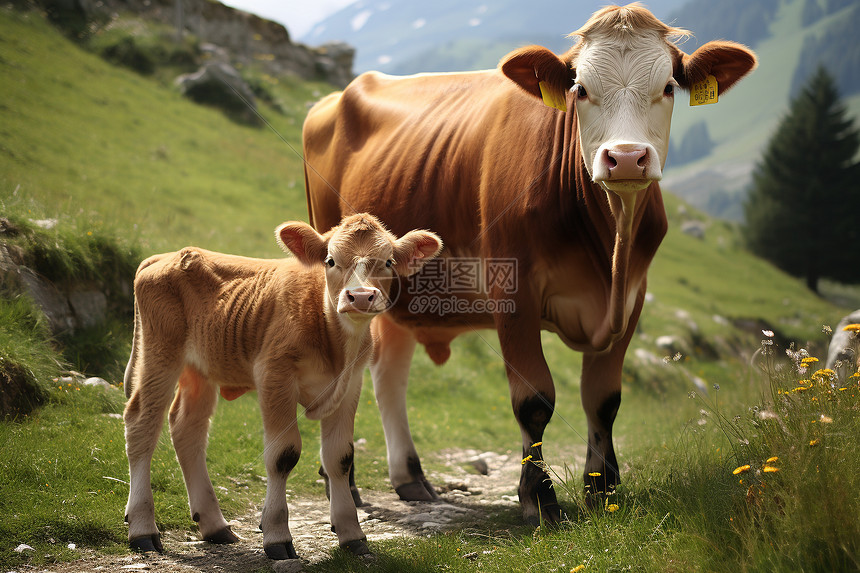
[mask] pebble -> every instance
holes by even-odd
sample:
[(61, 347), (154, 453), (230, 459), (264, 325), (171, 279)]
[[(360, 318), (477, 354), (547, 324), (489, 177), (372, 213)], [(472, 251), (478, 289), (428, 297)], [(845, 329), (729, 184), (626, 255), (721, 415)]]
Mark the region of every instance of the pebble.
[(26, 544), (19, 544), (14, 550), (15, 552), (22, 553), (31, 551), (35, 551), (36, 550), (32, 547)]

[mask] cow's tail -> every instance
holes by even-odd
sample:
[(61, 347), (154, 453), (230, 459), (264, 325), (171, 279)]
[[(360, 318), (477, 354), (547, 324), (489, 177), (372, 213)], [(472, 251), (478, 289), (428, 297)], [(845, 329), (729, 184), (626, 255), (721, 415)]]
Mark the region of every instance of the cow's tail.
[(133, 382), (137, 366), (138, 356), (140, 351), (142, 331), (140, 313), (138, 307), (137, 301), (135, 296), (134, 305), (134, 321), (132, 346), (130, 358), (125, 371), (123, 384), (126, 397), (129, 398), (131, 395)]

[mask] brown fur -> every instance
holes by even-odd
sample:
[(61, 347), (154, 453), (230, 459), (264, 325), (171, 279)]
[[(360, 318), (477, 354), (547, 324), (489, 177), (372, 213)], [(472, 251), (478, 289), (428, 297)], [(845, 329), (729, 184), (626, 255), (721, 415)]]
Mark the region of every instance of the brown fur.
[(283, 484), (302, 447), (296, 424), (296, 404), (304, 405), (306, 417), (323, 420), (322, 461), (333, 481), (332, 518), (342, 544), (363, 538), (351, 499), (343, 496), (344, 474), (340, 460), (352, 449), (352, 429), (362, 372), (371, 355), (370, 319), (388, 308), (395, 263), (405, 269), (436, 256), (442, 243), (434, 234), (415, 230), (398, 239), (369, 214), (359, 214), (346, 217), (340, 225), (321, 235), (304, 223), (285, 223), (276, 230), (279, 244), (296, 258), (261, 260), (217, 253), (193, 247), (148, 258), (140, 265), (134, 282), (135, 314), (133, 349), (125, 375), (125, 389), (129, 399), (124, 414), (131, 481), (128, 507), (129, 537), (133, 544), (158, 538), (149, 483), (149, 464), (169, 403), (171, 436), (185, 477), (191, 511), (204, 539), (227, 543), (234, 538), (222, 516), (205, 465), (206, 435), (219, 390), (226, 399), (234, 399), (251, 389), (259, 392), (266, 444), (265, 457), (270, 486), (264, 512), (264, 546), (284, 546), (272, 555), (289, 555), (292, 550)]
[[(668, 227), (658, 183), (636, 192), (635, 207), (591, 181), (579, 144), (575, 95), (571, 94), (577, 57), (583, 45), (603, 35), (643, 34), (665, 44), (676, 82), (683, 87), (714, 73), (722, 93), (755, 67), (755, 55), (739, 44), (712, 41), (688, 56), (669, 40), (687, 32), (661, 23), (639, 4), (601, 9), (575, 34), (580, 41), (562, 56), (540, 46), (528, 46), (506, 55), (497, 70), (467, 73), (431, 74), (399, 78), (373, 73), (362, 74), (342, 92), (322, 100), (309, 114), (303, 131), (308, 206), (312, 225), (323, 230), (354, 209), (375, 213), (397, 233), (416, 226), (435, 229), (446, 241), (446, 257), (517, 260), (518, 287), (515, 293), (463, 294), (464, 299), (514, 299), (515, 313), (434, 314), (412, 312), (410, 295), (401, 296), (392, 312), (376, 321), (378, 359), (371, 365), (380, 409), (399, 445), (392, 447), (386, 425), (391, 479), (396, 489), (424, 479), (408, 468), (410, 459), (417, 459), (406, 422), (404, 389), (414, 341), (424, 344), (435, 363), (446, 361), (450, 341), (465, 330), (494, 327), (498, 334), (508, 374), (512, 404), (522, 430), (524, 447), (539, 439), (555, 398), (554, 385), (541, 348), (540, 329), (553, 330), (572, 348), (585, 352), (581, 396), (589, 421), (589, 442), (595, 432), (611, 437), (606, 404), (617, 402), (623, 358), (643, 305), (648, 267)], [(525, 467), (519, 495), (527, 518), (558, 518), (558, 507), (538, 474)], [(541, 83), (567, 104), (565, 113), (540, 104)], [(595, 452), (610, 460), (610, 438)]]

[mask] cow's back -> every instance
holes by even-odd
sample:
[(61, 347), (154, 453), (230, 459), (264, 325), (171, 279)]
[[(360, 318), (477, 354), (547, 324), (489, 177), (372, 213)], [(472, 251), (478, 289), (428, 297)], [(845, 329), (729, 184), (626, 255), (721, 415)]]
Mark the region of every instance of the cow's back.
[[(480, 232), (480, 194), (487, 184), (483, 178), (487, 162), (496, 163), (499, 152), (522, 158), (522, 154), (510, 148), (518, 146), (527, 147), (527, 134), (519, 133), (512, 139), (505, 124), (521, 110), (535, 110), (546, 118), (545, 110), (531, 104), (529, 97), (496, 70), (477, 72), (394, 77), (372, 72), (361, 75), (342, 92), (328, 96), (311, 109), (304, 126), (304, 148), (309, 212), (312, 224), (321, 232), (336, 224), (345, 213), (367, 211), (376, 214), (396, 233), (403, 233), (415, 227), (433, 229), (440, 233), (448, 249), (471, 244)], [(492, 169), (492, 175), (501, 175), (500, 170)]]

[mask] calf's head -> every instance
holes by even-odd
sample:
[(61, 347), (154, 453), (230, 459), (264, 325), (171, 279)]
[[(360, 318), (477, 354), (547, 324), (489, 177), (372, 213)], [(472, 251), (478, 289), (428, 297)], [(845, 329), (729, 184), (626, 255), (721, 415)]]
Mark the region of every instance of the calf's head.
[(338, 313), (353, 318), (369, 318), (388, 309), (393, 302), (391, 296), (392, 287), (397, 274), (407, 276), (418, 271), (424, 263), (437, 255), (442, 249), (442, 240), (433, 233), (421, 230), (411, 231), (399, 239), (384, 227), (378, 219), (371, 215), (364, 213), (345, 217), (339, 225), (322, 235), (304, 222), (290, 222), (280, 225), (275, 232), (281, 249), (294, 254), (305, 265), (322, 268), (325, 275), (327, 305)]
[(559, 56), (540, 46), (525, 47), (508, 54), (500, 64), (502, 72), (521, 87), (550, 106), (577, 113), (579, 144), (585, 166), (593, 181), (607, 190), (621, 194), (639, 191), (661, 179), (667, 153), (672, 109), (677, 88), (689, 89), (691, 85), (713, 75), (722, 94), (756, 66), (756, 56), (742, 45), (724, 41), (708, 42), (690, 55), (685, 54), (671, 40), (690, 35), (685, 30), (667, 26), (638, 4), (632, 4), (624, 7), (610, 6), (595, 13), (583, 27), (570, 35), (580, 39), (566, 54)]

